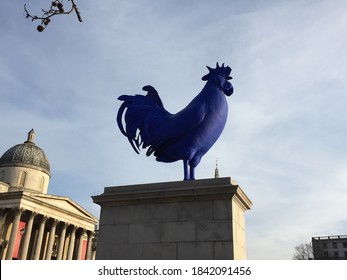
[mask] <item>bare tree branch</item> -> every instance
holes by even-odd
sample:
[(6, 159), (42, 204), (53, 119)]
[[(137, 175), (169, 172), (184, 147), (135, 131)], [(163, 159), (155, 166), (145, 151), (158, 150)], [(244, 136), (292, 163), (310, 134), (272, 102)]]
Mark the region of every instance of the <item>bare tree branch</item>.
[(79, 21), (79, 22), (83, 22), (83, 21), (76, 5), (74, 2), (74, 0), (71, 0), (73, 9), (75, 10), (77, 17)]
[(24, 5), (24, 9), (26, 18), (30, 18), (33, 21), (37, 20), (41, 20), (41, 24), (37, 26), (37, 31), (42, 32), (45, 28), (51, 21), (52, 16), (63, 15), (67, 15), (74, 11), (75, 11), (77, 18), (79, 22), (83, 22), (81, 15), (74, 1), (75, 0), (66, 0), (70, 2), (71, 2), (71, 7), (69, 11), (65, 11), (64, 8), (63, 0), (53, 0), (49, 9), (47, 10), (42, 9), (43, 14), (40, 16), (32, 15), (28, 10), (26, 4)]

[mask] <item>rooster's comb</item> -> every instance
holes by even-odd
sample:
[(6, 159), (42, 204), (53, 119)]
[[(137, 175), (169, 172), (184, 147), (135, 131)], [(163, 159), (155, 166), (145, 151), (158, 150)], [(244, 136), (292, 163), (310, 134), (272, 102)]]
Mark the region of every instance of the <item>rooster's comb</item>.
[(209, 71), (210, 72), (203, 77), (202, 76), (202, 80), (206, 81), (209, 80), (210, 77), (215, 74), (221, 74), (227, 76), (229, 76), (231, 72), (232, 69), (228, 66), (225, 67), (224, 64), (224, 62), (220, 67), (217, 61), (216, 65), (216, 68), (212, 68), (208, 66), (206, 66)]

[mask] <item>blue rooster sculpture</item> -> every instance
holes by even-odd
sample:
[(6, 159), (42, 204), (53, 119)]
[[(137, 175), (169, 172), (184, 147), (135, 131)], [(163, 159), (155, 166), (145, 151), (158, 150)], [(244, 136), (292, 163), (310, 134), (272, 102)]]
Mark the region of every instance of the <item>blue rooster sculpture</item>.
[(233, 92), (233, 86), (228, 80), (233, 78), (230, 76), (231, 68), (217, 63), (215, 68), (207, 67), (210, 72), (201, 79), (207, 81), (201, 92), (182, 110), (175, 114), (171, 114), (165, 109), (161, 100), (156, 90), (151, 86), (144, 86), (143, 90), (147, 92), (147, 95), (121, 95), (118, 99), (123, 101), (119, 109), (117, 116), (117, 123), (121, 131), (128, 139), (135, 152), (139, 153), (141, 148), (147, 149), (146, 155), (149, 156), (154, 153), (157, 161), (168, 163), (183, 159), (184, 169), (184, 180), (195, 180), (195, 169), (204, 155), (213, 145), (222, 133), (227, 119), (228, 111), (228, 107), (225, 95), (230, 96)]

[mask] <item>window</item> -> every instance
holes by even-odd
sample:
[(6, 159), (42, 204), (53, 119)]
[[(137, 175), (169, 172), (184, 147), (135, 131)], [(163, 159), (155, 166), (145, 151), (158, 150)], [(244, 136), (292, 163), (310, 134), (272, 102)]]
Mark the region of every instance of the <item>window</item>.
[(334, 257), (338, 257), (338, 252), (334, 251), (334, 253), (333, 251)]
[(0, 173), (0, 181), (3, 181), (5, 177), (5, 172), (3, 169)]
[(21, 172), (19, 180), (19, 184), (18, 185), (22, 187), (26, 186), (25, 185), (26, 178), (27, 174), (24, 170), (23, 172)]
[(333, 249), (337, 249), (337, 242), (334, 242), (332, 243)]
[(39, 191), (43, 192), (42, 191), (44, 186), (45, 180), (45, 178), (43, 177), (42, 176), (39, 184)]
[(343, 248), (347, 248), (347, 242), (343, 242)]
[(347, 259), (347, 251), (344, 251), (345, 259)]
[(327, 249), (327, 244), (328, 243), (324, 242), (321, 244), (323, 245), (323, 249)]

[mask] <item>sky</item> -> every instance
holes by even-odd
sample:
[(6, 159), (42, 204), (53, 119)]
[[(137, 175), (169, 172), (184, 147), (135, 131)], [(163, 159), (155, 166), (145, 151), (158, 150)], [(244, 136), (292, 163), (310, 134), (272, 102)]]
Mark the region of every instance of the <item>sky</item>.
[(347, 74), (347, 3), (343, 0), (299, 0), (287, 1), (275, 0), (253, 1), (249, 0), (183, 1), (137, 0), (75, 1), (84, 21), (79, 23), (75, 14), (54, 17), (46, 29), (40, 33), (35, 29), (39, 22), (24, 18), (24, 3), (32, 14), (40, 15), (41, 8), (48, 8), (50, 1), (3, 0), (0, 16), (0, 155), (16, 144), (24, 142), (30, 129), (34, 128), (36, 134), (35, 143), (44, 150), (51, 164), (51, 177), (48, 194), (68, 196), (97, 217), (100, 215), (100, 207), (92, 202), (91, 196), (102, 194), (105, 187), (183, 180), (183, 163), (177, 162), (168, 164), (156, 162), (154, 157), (146, 157), (144, 150), (139, 156), (134, 152), (126, 138), (119, 132), (115, 119), (121, 102), (116, 99), (123, 94), (142, 94), (142, 86), (150, 84), (156, 88), (167, 110), (173, 114), (182, 109), (198, 94), (205, 84), (201, 79), (208, 71), (206, 66), (215, 67), (217, 61), (232, 67), (234, 94), (227, 98), (229, 109), (227, 124), (220, 138), (204, 157), (196, 170), (196, 179), (213, 178), (217, 158), (220, 177), (230, 177), (237, 182), (253, 203), (252, 209), (245, 212), (246, 226), (247, 258), (257, 260), (292, 259), (295, 245), (310, 242), (312, 236), (347, 235)]

